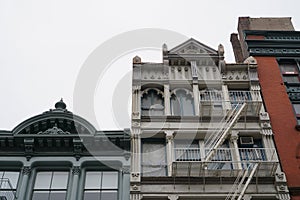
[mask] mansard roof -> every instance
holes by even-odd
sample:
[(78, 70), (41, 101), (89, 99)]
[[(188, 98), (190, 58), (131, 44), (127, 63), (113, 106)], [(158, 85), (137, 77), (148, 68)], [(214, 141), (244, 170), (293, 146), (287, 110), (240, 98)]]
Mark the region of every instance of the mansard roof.
[(218, 54), (217, 50), (214, 49), (192, 38), (189, 39), (176, 47), (175, 47), (170, 50), (169, 51), (170, 54), (207, 54)]
[(49, 135), (58, 135), (81, 134), (95, 134), (96, 130), (94, 126), (86, 120), (79, 116), (74, 114), (66, 109), (66, 104), (61, 100), (55, 104), (55, 109), (51, 109), (39, 115), (34, 116), (24, 121), (15, 127), (12, 131), (13, 135), (20, 134), (28, 134)]

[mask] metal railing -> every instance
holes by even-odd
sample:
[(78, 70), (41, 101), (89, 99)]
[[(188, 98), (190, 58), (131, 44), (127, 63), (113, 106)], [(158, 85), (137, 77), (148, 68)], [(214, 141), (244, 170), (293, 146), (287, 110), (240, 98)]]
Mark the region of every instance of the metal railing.
[[(250, 161), (273, 161), (277, 162), (276, 152), (274, 148), (238, 148), (239, 155), (241, 160), (241, 162)], [(175, 161), (201, 161), (201, 149), (199, 148), (190, 148), (186, 147), (188, 148), (174, 148), (175, 156)], [(215, 153), (211, 160), (212, 161), (232, 161), (232, 153), (237, 149), (231, 148), (219, 148), (215, 150)], [(210, 149), (203, 150), (207, 153)]]
[(12, 184), (11, 184), (9, 179), (7, 178), (0, 178), (0, 200), (15, 200), (16, 198), (15, 190), (13, 189)]
[(220, 102), (224, 101), (224, 99), (223, 92), (221, 91), (201, 91), (200, 94), (200, 101), (203, 102)]
[(174, 148), (175, 152), (175, 160), (178, 161), (200, 161), (201, 159), (200, 149), (198, 148)]

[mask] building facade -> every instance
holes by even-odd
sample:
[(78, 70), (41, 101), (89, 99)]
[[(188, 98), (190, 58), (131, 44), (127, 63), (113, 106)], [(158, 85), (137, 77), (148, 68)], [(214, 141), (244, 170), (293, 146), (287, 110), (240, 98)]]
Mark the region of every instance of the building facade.
[(244, 62), (236, 64), (227, 64), (224, 60), (224, 49), (221, 45), (215, 50), (193, 39), (189, 39), (171, 50), (164, 44), (162, 48), (163, 61), (159, 63), (151, 63), (143, 62), (139, 56), (133, 57), (132, 106), (131, 145), (132, 155), (131, 161), (130, 194), (131, 200), (145, 200), (156, 199), (160, 200), (223, 199), (290, 199), (286, 183), (285, 176), (280, 167), (273, 137), (269, 116), (263, 105), (258, 77), (256, 60), (252, 57), (247, 58)]
[(259, 81), (261, 86), (262, 94), (267, 111), (270, 117), (276, 145), (279, 155), (281, 164), (287, 178), (288, 186), (292, 199), (300, 199), (300, 137), (299, 133), (300, 117), (300, 80), (299, 76), (300, 64), (300, 31), (295, 31), (290, 18), (260, 18), (240, 17), (238, 24), (238, 34), (232, 34), (231, 39), (237, 62), (241, 62), (249, 56), (253, 56), (257, 60)]
[(116, 200), (129, 200), (130, 160), (130, 133), (123, 131), (97, 131), (89, 122), (67, 110), (65, 102), (61, 101), (55, 104), (55, 108), (26, 120), (20, 124), (11, 131), (0, 131), (0, 199), (5, 200)]

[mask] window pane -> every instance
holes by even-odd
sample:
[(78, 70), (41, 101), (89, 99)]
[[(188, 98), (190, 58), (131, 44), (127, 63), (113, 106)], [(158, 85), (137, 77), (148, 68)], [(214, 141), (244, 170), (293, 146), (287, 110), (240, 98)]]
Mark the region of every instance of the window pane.
[(171, 101), (172, 110), (172, 114), (176, 116), (181, 116), (180, 104), (178, 100), (175, 96), (172, 96)]
[(297, 115), (300, 114), (300, 104), (293, 104), (293, 105), (295, 112)]
[(287, 63), (283, 64), (284, 63), (280, 64), (280, 68), (282, 73), (290, 74), (294, 74), (298, 72), (297, 67), (297, 65), (292, 63)]
[(102, 189), (117, 189), (118, 187), (118, 172), (103, 172)]
[(55, 172), (53, 173), (52, 184), (51, 189), (66, 189), (67, 187), (68, 181), (68, 177), (69, 173), (67, 172)]
[(48, 200), (49, 198), (49, 191), (34, 191), (33, 195), (32, 200)]
[(156, 142), (152, 143), (143, 143), (142, 146), (142, 152), (143, 150), (142, 159), (142, 164), (143, 176), (152, 176), (156, 175), (157, 176), (161, 176), (166, 175), (166, 157), (165, 144), (159, 143), (154, 143)]
[(36, 177), (35, 184), (34, 188), (37, 189), (50, 189), (50, 184), (51, 180), (52, 172), (38, 172)]
[(87, 173), (86, 171), (85, 187), (85, 189), (101, 189), (101, 176), (102, 172), (92, 171), (88, 171)]
[(4, 171), (0, 172), (0, 178), (3, 178), (4, 180), (2, 184), (1, 183), (1, 188), (6, 189), (16, 189), (18, 181), (19, 176), (19, 172), (13, 171), (7, 171), (3, 172)]
[(90, 191), (85, 191), (84, 194), (84, 200), (99, 200), (100, 198), (100, 190), (88, 190)]
[(186, 96), (187, 97), (183, 97), (181, 101), (183, 111), (183, 115), (186, 116), (190, 116), (194, 115), (194, 112), (193, 99)]
[(163, 115), (164, 111), (164, 102), (161, 94), (157, 94), (159, 93), (155, 90), (149, 90), (148, 92), (144, 94), (141, 100), (142, 104), (142, 114), (148, 116), (146, 115), (158, 116)]
[(64, 200), (66, 197), (66, 191), (51, 191), (50, 195), (50, 199), (48, 200)]
[(193, 99), (191, 95), (186, 93), (186, 91), (180, 90), (178, 90), (175, 95), (172, 95), (171, 102), (172, 110), (172, 114), (175, 115), (186, 116), (190, 116), (194, 115), (194, 112)]
[(299, 83), (299, 79), (297, 74), (296, 76), (294, 75), (285, 75), (283, 76), (283, 80), (284, 82), (293, 83)]
[(119, 199), (117, 197), (117, 191), (102, 191), (101, 196), (101, 200), (115, 200)]

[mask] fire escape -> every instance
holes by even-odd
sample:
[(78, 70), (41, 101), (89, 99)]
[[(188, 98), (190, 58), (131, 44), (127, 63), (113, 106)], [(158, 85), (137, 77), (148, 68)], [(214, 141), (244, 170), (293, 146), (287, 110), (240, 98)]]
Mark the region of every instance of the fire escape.
[[(181, 157), (177, 158), (173, 164), (172, 172), (173, 176), (194, 176), (198, 174), (198, 176), (210, 176), (210, 172), (218, 170), (220, 172), (224, 174), (230, 174), (236, 178), (231, 190), (227, 195), (226, 200), (241, 200), (243, 197), (247, 188), (254, 176), (274, 176), (278, 162), (275, 153), (275, 149), (259, 148), (248, 149), (246, 148), (238, 148), (233, 149), (227, 148), (223, 148), (223, 144), (242, 115), (246, 116), (250, 111), (252, 115), (258, 115), (262, 104), (260, 99), (253, 98), (249, 91), (233, 91), (229, 93), (229, 99), (232, 109), (225, 113), (219, 124), (212, 133), (207, 135), (204, 140), (205, 156), (201, 158), (200, 149), (191, 148), (186, 150), (180, 149), (175, 149), (175, 154), (180, 154), (193, 159), (185, 159)], [(213, 114), (213, 111), (207, 109), (207, 107), (213, 107), (214, 104), (224, 105), (224, 99), (221, 91), (206, 91), (200, 95), (200, 99), (202, 99), (202, 106), (208, 106), (200, 109), (203, 111), (208, 111), (208, 115)], [(238, 154), (241, 156), (242, 160), (234, 161), (231, 156), (231, 152), (233, 152), (238, 150)], [(232, 168), (224, 168), (225, 165), (230, 165)], [(187, 166), (186, 174), (182, 173)]]

